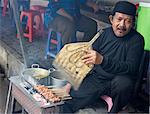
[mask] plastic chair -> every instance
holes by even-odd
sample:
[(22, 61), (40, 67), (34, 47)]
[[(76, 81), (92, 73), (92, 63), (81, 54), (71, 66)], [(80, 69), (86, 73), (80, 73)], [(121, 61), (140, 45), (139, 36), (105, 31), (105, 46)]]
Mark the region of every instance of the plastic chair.
[[(62, 46), (61, 39), (61, 33), (58, 32), (53, 30), (54, 29), (50, 29), (48, 34), (48, 38), (47, 42), (46, 53), (45, 58), (46, 60), (48, 55), (54, 58), (56, 57), (56, 55), (60, 50)], [(53, 33), (51, 32), (55, 32), (56, 33), (56, 37), (54, 40), (53, 35)], [(55, 45), (56, 48), (53, 50), (51, 49), (52, 45)]]
[(41, 13), (37, 11), (31, 10), (25, 10), (27, 11), (22, 11), (20, 17), (20, 21), (22, 22), (24, 16), (26, 16), (28, 18), (27, 23), (26, 30), (28, 30), (26, 34), (24, 31), (24, 37), (25, 37), (29, 38), (29, 42), (32, 42), (33, 37), (34, 25), (34, 20), (35, 16), (39, 16), (40, 20), (40, 26), (38, 30), (36, 30), (36, 33), (38, 33), (38, 35), (43, 35), (44, 29), (42, 21)]

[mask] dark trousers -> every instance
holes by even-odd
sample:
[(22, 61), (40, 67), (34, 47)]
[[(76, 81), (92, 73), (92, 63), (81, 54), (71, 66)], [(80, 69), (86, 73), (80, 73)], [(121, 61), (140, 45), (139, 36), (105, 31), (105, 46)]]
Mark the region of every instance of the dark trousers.
[(52, 28), (57, 31), (61, 33), (62, 35), (62, 43), (63, 45), (67, 43), (69, 43), (76, 40), (73, 39), (76, 39), (75, 36), (76, 38), (75, 34), (76, 36), (76, 31), (84, 32), (84, 39), (83, 37), (82, 41), (87, 41), (91, 40), (96, 33), (97, 31), (97, 25), (96, 21), (93, 20), (85, 16), (81, 15), (81, 17), (79, 17), (79, 19), (75, 22), (70, 21), (68, 18), (67, 18), (59, 15), (55, 17), (49, 24), (49, 28)]
[(71, 92), (72, 100), (66, 101), (62, 108), (61, 112), (64, 113), (73, 113), (79, 110), (80, 109), (82, 109), (89, 105), (91, 105), (97, 101), (97, 100), (101, 98), (99, 97), (106, 94), (112, 97), (113, 102), (113, 106), (110, 112), (115, 113), (119, 112), (125, 105), (127, 105), (131, 97), (134, 86), (133, 88), (133, 82), (128, 77), (122, 76), (117, 76), (112, 80), (102, 80), (97, 78), (96, 76), (92, 75), (88, 75), (83, 81), (83, 82), (80, 87), (77, 91), (73, 90), (71, 90)]

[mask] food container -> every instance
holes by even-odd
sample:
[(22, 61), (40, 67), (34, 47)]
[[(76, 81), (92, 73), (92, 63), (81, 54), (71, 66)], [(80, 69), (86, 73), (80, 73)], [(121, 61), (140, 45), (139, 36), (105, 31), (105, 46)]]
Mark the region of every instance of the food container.
[(28, 68), (23, 71), (22, 74), (23, 79), (28, 82), (32, 85), (34, 86), (35, 85), (39, 84), (46, 85), (50, 85), (50, 75), (49, 77), (51, 71), (56, 70), (52, 68), (48, 70), (47, 69), (39, 68), (39, 65), (38, 64), (34, 64), (30, 67), (32, 68)]
[(67, 80), (65, 79), (64, 75), (61, 71), (57, 70), (54, 71), (50, 73), (51, 80), (51, 84), (53, 87), (60, 88), (66, 85), (67, 84)]

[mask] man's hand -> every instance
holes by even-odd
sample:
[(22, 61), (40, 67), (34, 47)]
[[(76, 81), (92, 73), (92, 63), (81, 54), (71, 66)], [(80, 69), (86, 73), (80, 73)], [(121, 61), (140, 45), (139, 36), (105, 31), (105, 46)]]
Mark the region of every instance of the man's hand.
[(93, 4), (92, 8), (94, 9), (94, 13), (97, 13), (95, 12), (99, 11), (100, 8), (99, 7), (97, 4)]
[(86, 52), (87, 54), (86, 55), (82, 57), (83, 62), (86, 64), (101, 64), (103, 60), (103, 56), (99, 53), (93, 50), (87, 50)]

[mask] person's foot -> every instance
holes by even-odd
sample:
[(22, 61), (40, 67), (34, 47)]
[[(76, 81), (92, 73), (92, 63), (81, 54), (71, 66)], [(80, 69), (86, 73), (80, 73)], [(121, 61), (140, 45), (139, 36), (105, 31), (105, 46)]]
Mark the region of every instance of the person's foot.
[(70, 93), (71, 85), (72, 84), (68, 83), (63, 87), (65, 91), (69, 94)]

